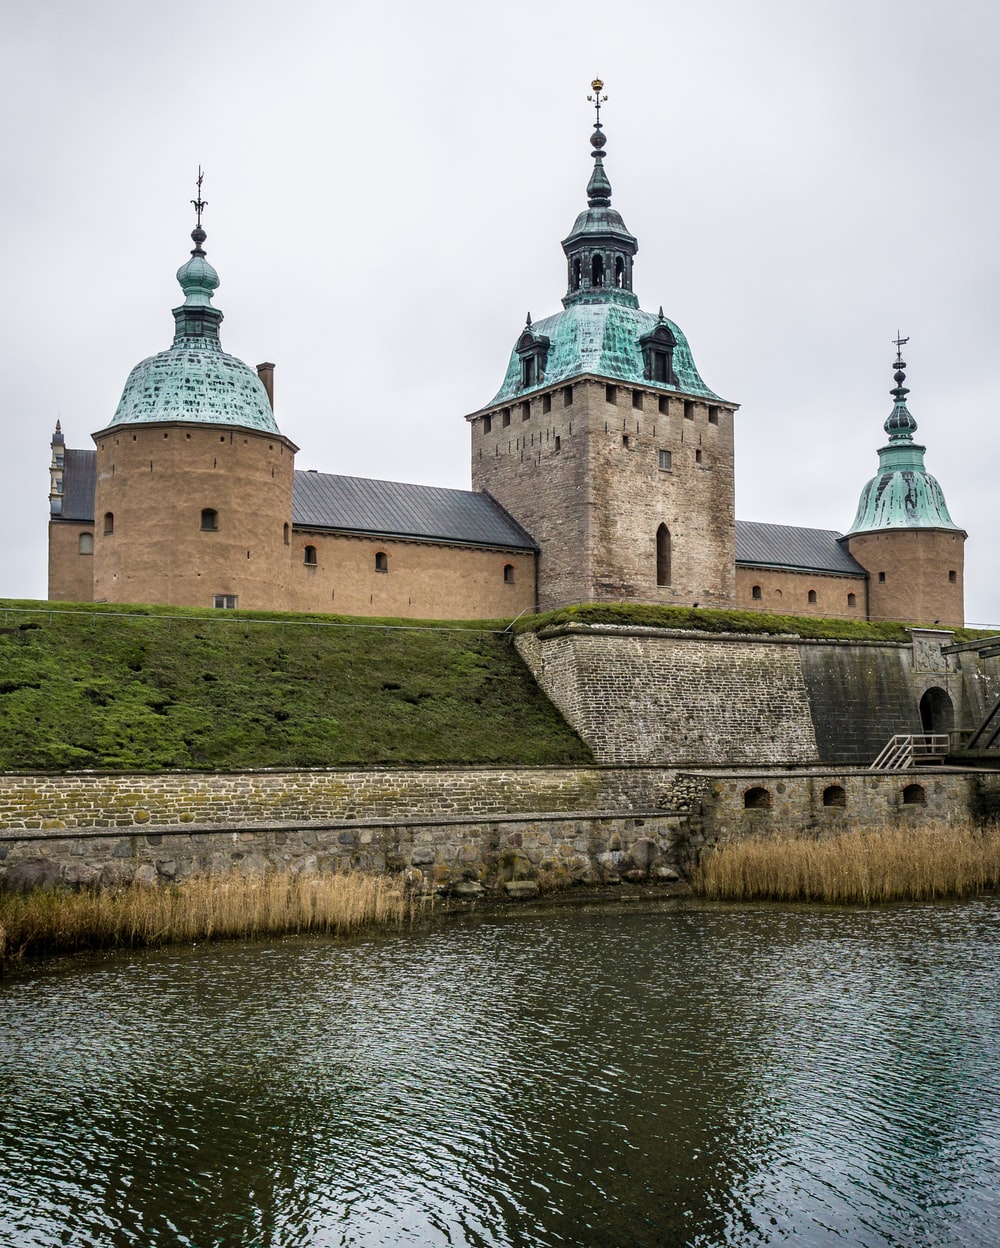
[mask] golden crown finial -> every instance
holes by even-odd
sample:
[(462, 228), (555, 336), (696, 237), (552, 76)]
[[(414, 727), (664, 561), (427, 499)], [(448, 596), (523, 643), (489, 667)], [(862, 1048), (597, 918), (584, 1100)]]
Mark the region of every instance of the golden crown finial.
[(600, 108), (602, 103), (607, 101), (608, 96), (600, 94), (604, 85), (603, 81), (596, 77), (592, 82), (592, 88), (595, 93), (594, 95), (588, 95), (588, 101), (595, 102), (596, 114), (596, 123), (598, 128), (600, 128)]

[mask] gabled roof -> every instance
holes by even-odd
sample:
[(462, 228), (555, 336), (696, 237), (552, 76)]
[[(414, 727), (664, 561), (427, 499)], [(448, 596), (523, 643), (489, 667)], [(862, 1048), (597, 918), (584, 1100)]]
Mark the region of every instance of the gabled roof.
[(96, 451), (65, 449), (64, 454), (62, 503), (60, 515), (52, 518), (78, 522), (92, 523), (94, 518), (94, 502), (96, 483)]
[(488, 493), (351, 477), (296, 470), (293, 481), (293, 522), (297, 527), (337, 530), (360, 534), (432, 540), (470, 545), (536, 550), (535, 542)]
[(836, 531), (756, 522), (736, 521), (736, 564), (862, 577), (866, 576), (866, 571), (848, 552), (839, 540), (842, 535)]

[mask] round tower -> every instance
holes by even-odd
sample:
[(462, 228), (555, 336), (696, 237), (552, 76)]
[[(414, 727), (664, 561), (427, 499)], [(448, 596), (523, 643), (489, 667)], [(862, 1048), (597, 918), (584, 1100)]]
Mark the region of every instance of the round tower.
[(889, 443), (878, 450), (879, 471), (864, 487), (853, 523), (844, 540), (848, 551), (869, 572), (869, 618), (900, 620), (959, 628), (964, 624), (964, 544), (967, 534), (952, 522), (939, 482), (924, 469), (925, 448), (912, 439), (918, 425), (906, 407), (905, 366), (900, 349), (908, 339), (899, 338), (894, 369), (893, 408), (884, 425)]
[(96, 446), (94, 601), (147, 602), (201, 607), (280, 608), (289, 582), (294, 445), (278, 431), (266, 385), (250, 367), (222, 350), (218, 329), (224, 316), (211, 302), (220, 278), (205, 256), (200, 173), (192, 256), (176, 273), (185, 301), (173, 311), (175, 334), (171, 347), (133, 367), (111, 424), (93, 435)]

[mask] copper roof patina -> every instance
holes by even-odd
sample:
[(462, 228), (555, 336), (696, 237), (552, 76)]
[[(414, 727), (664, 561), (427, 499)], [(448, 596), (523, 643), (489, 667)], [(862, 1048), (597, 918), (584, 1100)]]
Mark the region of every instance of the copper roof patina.
[(170, 421), (235, 426), (279, 434), (266, 391), (255, 370), (222, 350), (218, 330), (224, 315), (211, 304), (213, 291), (219, 286), (219, 275), (207, 260), (202, 245), (207, 236), (201, 226), (200, 174), (199, 170), (198, 224), (191, 236), (195, 244), (189, 260), (177, 271), (177, 279), (185, 296), (184, 304), (174, 309), (175, 337), (170, 348), (140, 362), (132, 369), (110, 426)]
[(863, 488), (855, 518), (848, 532), (852, 534), (892, 528), (931, 528), (959, 530), (950, 516), (941, 486), (924, 467), (925, 447), (914, 442), (913, 435), (918, 425), (908, 410), (905, 399), (910, 390), (903, 385), (905, 365), (898, 349), (894, 376), (896, 387), (890, 391), (895, 400), (893, 409), (883, 425), (889, 439), (887, 445), (879, 449), (879, 471)]
[[(562, 246), (567, 259), (569, 280), (563, 310), (532, 325), (529, 316), (527, 329), (543, 347), (537, 368), (524, 369), (525, 343), (523, 336), (512, 352), (503, 383), (488, 406), (508, 402), (536, 390), (589, 374), (622, 383), (723, 401), (704, 384), (696, 368), (687, 339), (676, 324), (663, 316), (662, 307), (658, 316), (641, 310), (633, 290), (633, 259), (639, 247), (636, 239), (628, 230), (619, 211), (611, 207), (612, 188), (604, 166), (606, 140), (600, 118), (603, 82), (594, 80), (595, 96), (588, 97), (597, 107), (597, 121), (590, 140), (594, 166), (587, 188), (587, 209), (580, 213)], [(643, 340), (654, 334), (670, 343), (670, 364), (662, 368), (659, 380), (643, 350)]]

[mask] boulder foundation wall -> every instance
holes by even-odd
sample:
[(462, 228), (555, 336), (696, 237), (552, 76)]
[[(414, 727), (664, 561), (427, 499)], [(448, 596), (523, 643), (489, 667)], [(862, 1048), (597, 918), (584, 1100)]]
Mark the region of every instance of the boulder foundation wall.
[(919, 826), (1000, 810), (1000, 772), (945, 769), (899, 772), (817, 768), (682, 770), (660, 767), (476, 769), (273, 772), (212, 775), (193, 773), (0, 777), (0, 888), (168, 883), (214, 872), (282, 870), (310, 873), (352, 869), (405, 874), (418, 887), (473, 895), (490, 888), (516, 895), (576, 884), (673, 881), (689, 874), (706, 847), (773, 828), (817, 837), (846, 829), (904, 821)]

